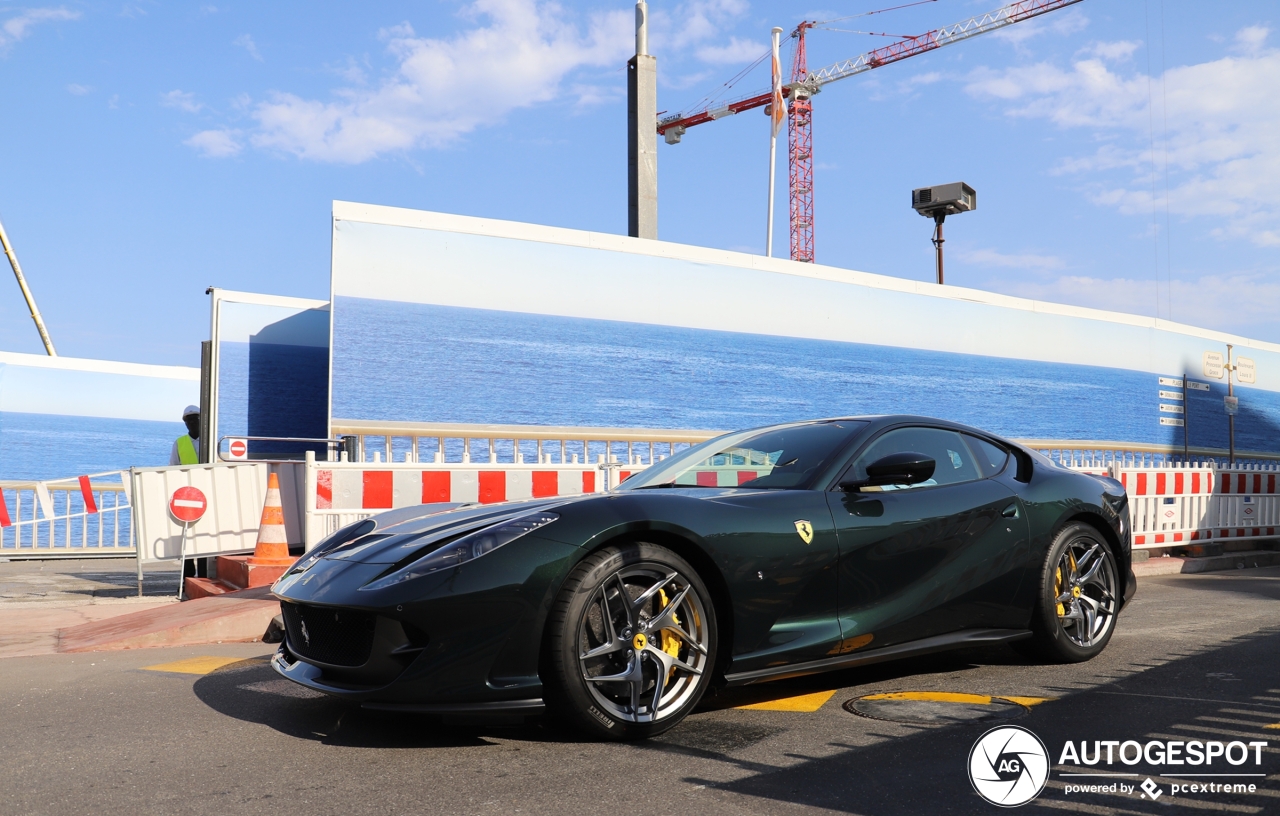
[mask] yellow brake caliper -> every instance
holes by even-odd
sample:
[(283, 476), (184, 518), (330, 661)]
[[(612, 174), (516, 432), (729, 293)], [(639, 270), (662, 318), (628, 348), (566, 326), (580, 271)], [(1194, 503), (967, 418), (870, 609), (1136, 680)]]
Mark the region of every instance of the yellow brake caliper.
[[(1060, 598), (1062, 594), (1063, 575), (1059, 566), (1055, 572), (1055, 598)], [(1072, 572), (1076, 571), (1077, 564), (1073, 554), (1069, 551), (1067, 552)], [(1059, 602), (1055, 605), (1057, 613), (1060, 618), (1065, 616), (1065, 609), (1063, 603)], [(1078, 598), (1079, 594), (1078, 590), (1073, 590), (1073, 596)]]
[[(678, 659), (681, 646), (681, 641), (679, 637), (670, 633), (667, 629), (663, 629), (660, 634), (662, 651)], [(669, 605), (669, 600), (664, 590), (659, 589), (660, 608), (664, 609)], [(682, 625), (673, 612), (672, 621), (677, 625)], [(674, 667), (669, 671), (668, 680), (675, 673)]]
[[(1060, 598), (1062, 594), (1062, 576), (1061, 569), (1059, 566), (1055, 572), (1055, 598)], [(1056, 605), (1056, 611), (1059, 618), (1065, 617), (1065, 609), (1063, 603), (1059, 602)]]

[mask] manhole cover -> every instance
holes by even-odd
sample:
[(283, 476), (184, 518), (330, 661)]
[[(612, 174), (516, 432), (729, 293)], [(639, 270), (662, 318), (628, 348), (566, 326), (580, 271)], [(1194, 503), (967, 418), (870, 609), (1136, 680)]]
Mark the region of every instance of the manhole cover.
[(931, 724), (944, 724), (960, 722), (985, 722), (1011, 720), (1024, 716), (1030, 710), (1027, 706), (1003, 698), (972, 694), (940, 692), (893, 692), (867, 695), (844, 702), (844, 708), (851, 713), (879, 720), (908, 723)]

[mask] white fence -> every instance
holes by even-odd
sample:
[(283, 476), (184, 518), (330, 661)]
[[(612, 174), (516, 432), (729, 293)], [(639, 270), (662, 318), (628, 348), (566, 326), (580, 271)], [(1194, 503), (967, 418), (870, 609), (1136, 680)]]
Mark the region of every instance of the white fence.
[(254, 549), (267, 487), (269, 467), (279, 475), (288, 541), (299, 544), (303, 542), (304, 521), (302, 515), (302, 463), (269, 464), (262, 462), (135, 469), (132, 471), (139, 570), (147, 563), (177, 561), (182, 550), (183, 525), (174, 520), (169, 512), (168, 503), (177, 487), (190, 486), (200, 489), (207, 496), (208, 508), (203, 517), (191, 525), (185, 549), (186, 557), (206, 557), (215, 555), (250, 552)]
[(130, 480), (127, 472), (108, 472), (65, 479), (36, 482), (8, 481), (0, 482), (0, 557), (80, 557), (129, 555), (134, 552), (131, 525)]
[(358, 441), (357, 453), (352, 460), (366, 463), (480, 464), (525, 463), (580, 465), (614, 462), (646, 463), (662, 459), (686, 447), (720, 435), (723, 431), (597, 427), (575, 427), (485, 424), (383, 422), (334, 419), (332, 432), (336, 436), (355, 436)]
[(1135, 549), (1275, 538), (1280, 527), (1280, 495), (1276, 492), (1280, 467), (1269, 464), (1233, 468), (1203, 467), (1128, 468), (1113, 467), (1111, 475), (1124, 485), (1129, 496), (1131, 523)]

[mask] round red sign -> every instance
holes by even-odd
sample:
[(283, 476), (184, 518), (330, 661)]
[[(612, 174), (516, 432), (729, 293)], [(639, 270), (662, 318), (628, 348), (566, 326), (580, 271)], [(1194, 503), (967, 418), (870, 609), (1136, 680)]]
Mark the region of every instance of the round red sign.
[(184, 523), (193, 523), (199, 520), (204, 514), (207, 508), (207, 500), (203, 492), (197, 488), (189, 486), (184, 486), (175, 490), (169, 505), (170, 512), (175, 519)]
[(236, 439), (231, 442), (229, 446), (229, 452), (232, 458), (241, 459), (245, 457), (247, 453), (247, 445), (244, 440)]

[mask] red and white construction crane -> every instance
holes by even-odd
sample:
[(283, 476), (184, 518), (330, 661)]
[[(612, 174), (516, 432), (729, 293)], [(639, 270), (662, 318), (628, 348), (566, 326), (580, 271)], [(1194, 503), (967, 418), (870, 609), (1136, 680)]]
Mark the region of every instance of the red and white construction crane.
[[(814, 262), (814, 224), (812, 124), (812, 97), (828, 84), (1020, 22), (1075, 4), (1082, 0), (1020, 0), (989, 13), (903, 40), (812, 72), (807, 69), (805, 32), (823, 23), (802, 21), (792, 33), (795, 43), (791, 79), (782, 92), (788, 99), (790, 220), (790, 245), (792, 261)], [(656, 128), (669, 145), (679, 143), (688, 128), (769, 104), (773, 93), (766, 91), (713, 107), (709, 105), (690, 113), (683, 112), (660, 119)]]

